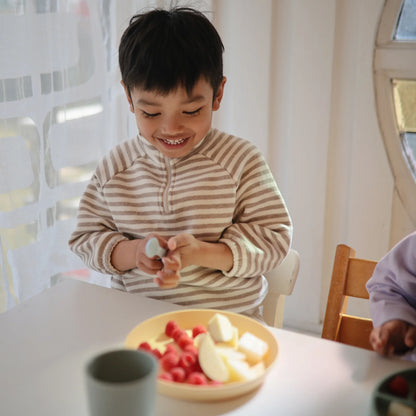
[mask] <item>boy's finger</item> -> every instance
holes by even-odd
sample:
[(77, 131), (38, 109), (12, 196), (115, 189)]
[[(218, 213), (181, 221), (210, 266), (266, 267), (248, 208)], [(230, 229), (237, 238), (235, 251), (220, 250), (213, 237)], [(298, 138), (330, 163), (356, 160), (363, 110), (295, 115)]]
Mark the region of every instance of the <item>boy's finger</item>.
[(413, 348), (416, 344), (416, 327), (412, 326), (411, 325), (406, 333), (404, 341), (406, 346), (410, 348)]
[(162, 269), (156, 273), (157, 277), (164, 281), (165, 282), (176, 282), (179, 280), (179, 276), (177, 272), (172, 270), (168, 270)]
[(167, 245), (168, 245), (169, 250), (173, 251), (174, 250), (177, 248), (177, 244), (176, 237), (171, 237), (168, 241)]
[(163, 264), (165, 268), (175, 270), (173, 269), (180, 269), (180, 260), (179, 256), (175, 255), (171, 256), (165, 257), (162, 259)]
[(154, 280), (156, 284), (158, 284), (159, 287), (163, 289), (168, 289), (177, 287), (178, 284), (176, 280), (176, 282), (167, 283), (161, 279), (159, 278), (155, 278)]

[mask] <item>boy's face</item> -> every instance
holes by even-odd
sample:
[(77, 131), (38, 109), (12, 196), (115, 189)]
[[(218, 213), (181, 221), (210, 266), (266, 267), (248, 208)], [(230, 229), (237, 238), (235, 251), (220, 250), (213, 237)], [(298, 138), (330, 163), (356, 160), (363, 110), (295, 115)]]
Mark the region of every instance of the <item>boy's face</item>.
[(226, 79), (225, 76), (214, 98), (213, 90), (210, 84), (203, 78), (199, 78), (189, 96), (185, 88), (179, 87), (165, 96), (153, 91), (148, 91), (138, 88), (132, 88), (130, 97), (125, 87), (126, 94), (130, 105), (130, 109), (135, 116), (138, 129), (141, 135), (167, 157), (176, 158), (186, 156), (206, 135), (211, 127), (212, 117), (212, 111), (218, 110), (222, 97)]

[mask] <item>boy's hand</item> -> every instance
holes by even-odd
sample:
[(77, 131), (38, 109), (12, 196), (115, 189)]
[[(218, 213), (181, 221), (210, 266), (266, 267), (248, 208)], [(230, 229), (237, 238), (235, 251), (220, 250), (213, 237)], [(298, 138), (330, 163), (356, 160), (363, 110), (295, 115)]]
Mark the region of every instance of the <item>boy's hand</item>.
[(183, 233), (169, 239), (167, 243), (168, 251), (167, 255), (162, 259), (163, 269), (157, 272), (157, 277), (154, 281), (162, 288), (168, 289), (176, 287), (180, 278), (180, 270), (185, 267), (195, 263), (191, 262), (193, 257), (195, 260), (195, 254), (199, 248), (199, 241), (192, 235)]
[(163, 257), (162, 262), (164, 267), (156, 273), (157, 277), (155, 278), (155, 282), (163, 289), (168, 289), (175, 288), (178, 284), (180, 277), (181, 263), (179, 255), (168, 252), (167, 256)]
[(381, 326), (373, 329), (370, 335), (370, 343), (375, 351), (381, 355), (390, 357), (396, 354), (403, 354), (416, 345), (416, 327), (402, 320), (392, 320), (385, 323)]
[(180, 278), (180, 270), (190, 265), (194, 265), (222, 270), (226, 271), (230, 270), (233, 264), (233, 258), (231, 250), (224, 243), (215, 243), (205, 242), (197, 239), (191, 234), (182, 233), (168, 239), (167, 244), (168, 252), (162, 260), (163, 269), (157, 272), (157, 277), (154, 281), (162, 288), (171, 288), (176, 287)]
[(146, 253), (146, 246), (149, 240), (153, 238), (157, 239), (160, 247), (167, 249), (167, 242), (162, 238), (154, 234), (149, 234), (145, 239), (139, 240), (137, 245), (135, 255), (136, 263), (136, 267), (146, 273), (151, 274), (155, 274), (163, 268), (162, 260), (156, 256), (149, 258)]
[(200, 249), (201, 242), (192, 235), (190, 234), (181, 233), (176, 236), (169, 238), (167, 245), (170, 253), (174, 256), (179, 256), (180, 265), (180, 269), (184, 268), (191, 265), (199, 264), (198, 260), (198, 253)]

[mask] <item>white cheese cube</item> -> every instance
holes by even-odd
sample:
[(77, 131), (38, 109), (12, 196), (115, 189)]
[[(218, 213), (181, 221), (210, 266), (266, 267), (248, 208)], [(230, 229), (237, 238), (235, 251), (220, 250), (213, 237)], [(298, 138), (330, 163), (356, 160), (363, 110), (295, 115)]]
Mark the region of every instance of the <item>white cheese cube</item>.
[(251, 363), (255, 363), (259, 362), (263, 359), (266, 354), (268, 350), (268, 344), (262, 340), (251, 333), (247, 332), (242, 335), (239, 341), (238, 349), (246, 355), (247, 360)]
[(232, 327), (233, 329), (233, 334), (232, 339), (226, 342), (217, 342), (217, 345), (220, 346), (237, 348), (238, 347), (239, 339), (239, 335), (238, 328), (234, 327)]
[(251, 369), (247, 362), (237, 359), (231, 359), (225, 362), (228, 369), (229, 375), (229, 381), (244, 381), (252, 379), (255, 377), (255, 373)]
[(224, 315), (217, 313), (209, 320), (208, 325), (208, 330), (212, 337), (216, 342), (227, 342), (232, 340), (234, 335), (234, 330), (232, 325), (228, 318)]

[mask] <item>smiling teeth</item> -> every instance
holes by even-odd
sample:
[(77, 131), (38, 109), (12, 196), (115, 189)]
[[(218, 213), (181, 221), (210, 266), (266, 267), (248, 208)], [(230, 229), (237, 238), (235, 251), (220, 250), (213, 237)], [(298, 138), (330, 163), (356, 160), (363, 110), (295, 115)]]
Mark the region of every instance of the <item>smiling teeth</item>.
[(172, 140), (168, 140), (162, 139), (162, 141), (168, 144), (175, 145), (177, 145), (182, 143), (187, 139), (183, 138), (185, 139)]

